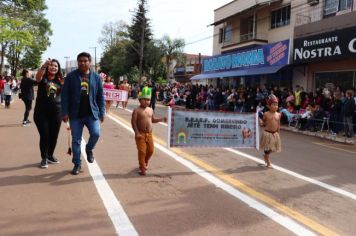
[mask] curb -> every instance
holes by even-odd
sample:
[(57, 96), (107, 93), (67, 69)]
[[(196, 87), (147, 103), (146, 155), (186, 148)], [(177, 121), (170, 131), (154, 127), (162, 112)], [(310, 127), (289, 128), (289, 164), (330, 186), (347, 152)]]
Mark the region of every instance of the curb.
[(355, 145), (356, 143), (356, 139), (354, 138), (350, 138), (335, 136), (331, 135), (329, 132), (325, 132), (317, 131), (318, 132), (302, 131), (295, 129), (297, 128), (281, 126), (281, 129), (287, 131), (297, 133), (304, 135), (318, 137), (322, 139), (324, 139), (336, 142), (343, 143), (351, 145)]

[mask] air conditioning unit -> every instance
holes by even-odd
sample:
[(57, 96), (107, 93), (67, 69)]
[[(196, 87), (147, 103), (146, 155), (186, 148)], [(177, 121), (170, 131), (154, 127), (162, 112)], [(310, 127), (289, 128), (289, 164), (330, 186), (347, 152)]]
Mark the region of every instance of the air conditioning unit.
[(308, 0), (308, 4), (311, 6), (316, 5), (319, 3), (319, 0)]

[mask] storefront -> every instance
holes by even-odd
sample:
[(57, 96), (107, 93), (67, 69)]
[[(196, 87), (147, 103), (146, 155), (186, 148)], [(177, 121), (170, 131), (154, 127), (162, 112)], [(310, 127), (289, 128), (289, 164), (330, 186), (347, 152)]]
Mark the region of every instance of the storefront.
[(292, 82), (292, 70), (288, 67), (289, 61), (289, 52), (290, 48), (288, 39), (280, 42), (264, 45), (260, 45), (242, 49), (227, 53), (210, 57), (203, 60), (203, 66), (202, 73), (191, 78), (192, 81), (200, 81), (204, 79), (208, 80), (208, 84), (213, 84), (214, 86), (231, 87), (237, 87), (241, 85), (255, 87), (264, 84), (275, 85), (283, 87), (290, 87)]
[(310, 91), (316, 91), (316, 89), (327, 88), (333, 90), (339, 87), (343, 90), (345, 90), (356, 87), (356, 27), (350, 27), (316, 35), (294, 39), (293, 62), (296, 66), (305, 67), (305, 82)]

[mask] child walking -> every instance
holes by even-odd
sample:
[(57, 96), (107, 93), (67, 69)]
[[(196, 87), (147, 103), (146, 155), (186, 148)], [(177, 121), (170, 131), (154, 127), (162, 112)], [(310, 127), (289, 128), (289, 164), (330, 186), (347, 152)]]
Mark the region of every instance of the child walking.
[(153, 154), (154, 150), (154, 146), (152, 132), (152, 123), (162, 122), (162, 121), (166, 122), (166, 117), (162, 118), (155, 118), (152, 108), (149, 107), (152, 92), (151, 88), (144, 87), (139, 94), (139, 101), (140, 105), (133, 111), (131, 121), (132, 127), (134, 131), (136, 144), (138, 150), (139, 172), (140, 175), (145, 175), (148, 168), (148, 163)]
[(280, 129), (280, 123), (281, 115), (278, 111), (278, 98), (274, 95), (270, 95), (268, 99), (267, 104), (269, 111), (264, 113), (262, 120), (260, 120), (262, 126), (266, 126), (262, 134), (260, 142), (260, 146), (264, 151), (264, 160), (267, 168), (273, 168), (271, 164), (270, 157), (271, 152), (281, 152), (281, 141), (279, 133)]
[(4, 85), (5, 104), (5, 108), (9, 109), (10, 107), (11, 97), (12, 99), (13, 88), (11, 80), (11, 77), (9, 76), (7, 76), (5, 80), (6, 80), (6, 83)]

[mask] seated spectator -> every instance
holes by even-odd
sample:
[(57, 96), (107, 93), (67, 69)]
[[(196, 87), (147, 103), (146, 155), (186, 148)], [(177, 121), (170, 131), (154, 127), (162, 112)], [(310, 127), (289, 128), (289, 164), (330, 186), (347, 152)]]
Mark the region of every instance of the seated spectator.
[(311, 100), (312, 96), (311, 98), (310, 95), (311, 94), (305, 93), (305, 96), (303, 100), (302, 101), (301, 108), (303, 109), (307, 109), (308, 105), (312, 102), (312, 98)]
[(288, 124), (289, 123), (293, 121), (293, 119), (298, 115), (294, 113), (294, 107), (293, 103), (289, 102), (287, 102), (286, 108), (283, 108), (279, 111), (281, 112), (283, 116), (282, 119), (287, 119), (285, 120)]
[(286, 103), (290, 102), (294, 102), (295, 100), (295, 98), (292, 91), (290, 89), (288, 92), (288, 95), (286, 99)]
[(312, 116), (312, 112), (315, 108), (315, 104), (312, 103), (308, 105), (304, 112), (299, 115), (297, 123), (297, 126), (299, 130), (305, 130), (305, 126), (307, 122)]
[(318, 103), (317, 105), (316, 103), (315, 108), (312, 112), (312, 116), (308, 120), (305, 126), (305, 129), (309, 129), (310, 131), (314, 131), (314, 132), (318, 130), (318, 127), (322, 124), (323, 120), (323, 119), (326, 115), (325, 111), (322, 108)]
[(241, 94), (240, 92), (236, 99), (235, 106), (235, 112), (244, 112), (245, 100), (244, 95), (241, 91)]

